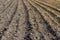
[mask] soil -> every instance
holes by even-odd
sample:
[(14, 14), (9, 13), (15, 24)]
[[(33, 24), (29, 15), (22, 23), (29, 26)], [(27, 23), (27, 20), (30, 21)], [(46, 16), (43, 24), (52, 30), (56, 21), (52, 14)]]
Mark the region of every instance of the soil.
[(0, 40), (60, 40), (60, 2), (59, 2), (55, 0), (0, 0)]

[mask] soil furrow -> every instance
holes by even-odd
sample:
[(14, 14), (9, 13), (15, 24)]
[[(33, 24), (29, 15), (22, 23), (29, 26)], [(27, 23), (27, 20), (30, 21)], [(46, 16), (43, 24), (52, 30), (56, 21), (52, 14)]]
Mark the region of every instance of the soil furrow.
[(9, 9), (9, 7), (13, 2), (13, 0), (10, 2), (10, 1), (6, 4), (8, 5), (4, 5), (6, 6), (0, 13), (0, 14), (4, 12), (8, 7)]
[[(44, 15), (43, 14), (43, 16), (44, 16)], [(49, 21), (48, 20), (48, 22), (49, 22)], [(53, 28), (54, 28), (54, 27), (53, 26)]]
[[(32, 6), (31, 8), (33, 9), (34, 8), (35, 9), (35, 13), (37, 11), (38, 14), (38, 10), (36, 8)], [(54, 34), (52, 32), (54, 32), (53, 30), (51, 33), (54, 35), (56, 35), (56, 34)], [(44, 20), (44, 18), (41, 17), (41, 19), (43, 19)], [(45, 24), (48, 24), (48, 23), (46, 23), (46, 21), (45, 21)], [(49, 29), (50, 32), (52, 29), (51, 30)], [(44, 25), (44, 22), (43, 25)], [(40, 26), (39, 27), (41, 28)], [(39, 24), (39, 25), (41, 25)], [(33, 7), (33, 8), (32, 7)], [(39, 13), (40, 14), (40, 13)], [(36, 16), (36, 15), (35, 15)], [(41, 16), (41, 15), (40, 15)], [(49, 27), (49, 26), (48, 27)]]
[(60, 40), (60, 8), (59, 5), (60, 7), (59, 3), (54, 0), (0, 0), (0, 40)]
[(31, 24), (29, 20), (29, 14), (26, 6), (24, 2), (23, 3), (25, 9), (26, 15), (26, 22), (27, 26), (26, 27), (27, 35), (25, 36), (25, 40), (33, 40), (30, 38), (30, 34), (31, 28), (32, 30)]
[[(60, 15), (60, 13), (56, 12), (55, 11), (43, 5), (37, 4), (40, 5), (43, 9), (47, 10), (45, 11), (49, 13), (46, 13), (55, 21), (59, 24), (59, 20), (60, 18), (56, 16), (58, 16), (59, 15), (60, 17), (59, 13)], [(53, 11), (56, 13), (51, 12)], [(58, 15), (56, 15), (57, 13)], [(49, 9), (50, 9), (50, 10), (49, 11)], [(59, 18), (59, 19), (58, 20), (58, 18)], [(51, 11), (51, 10), (52, 10), (52, 11)]]

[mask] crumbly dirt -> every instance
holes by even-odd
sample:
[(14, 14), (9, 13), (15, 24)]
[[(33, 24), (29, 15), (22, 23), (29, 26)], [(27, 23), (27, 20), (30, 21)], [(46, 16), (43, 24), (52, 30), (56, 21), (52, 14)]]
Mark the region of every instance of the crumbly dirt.
[(59, 2), (55, 0), (0, 0), (0, 40), (60, 40), (60, 2)]

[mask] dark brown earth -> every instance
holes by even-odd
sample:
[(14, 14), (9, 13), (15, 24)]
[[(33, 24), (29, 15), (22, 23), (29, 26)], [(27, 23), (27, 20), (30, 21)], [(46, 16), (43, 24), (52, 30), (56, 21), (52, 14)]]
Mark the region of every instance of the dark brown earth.
[(0, 0), (0, 40), (60, 40), (60, 2), (59, 2), (55, 0)]

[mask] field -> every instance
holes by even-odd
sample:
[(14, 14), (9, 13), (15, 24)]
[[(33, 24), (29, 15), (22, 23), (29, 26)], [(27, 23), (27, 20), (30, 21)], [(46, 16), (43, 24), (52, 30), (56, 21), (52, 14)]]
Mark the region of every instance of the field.
[(56, 0), (0, 0), (0, 40), (60, 40), (60, 1)]

